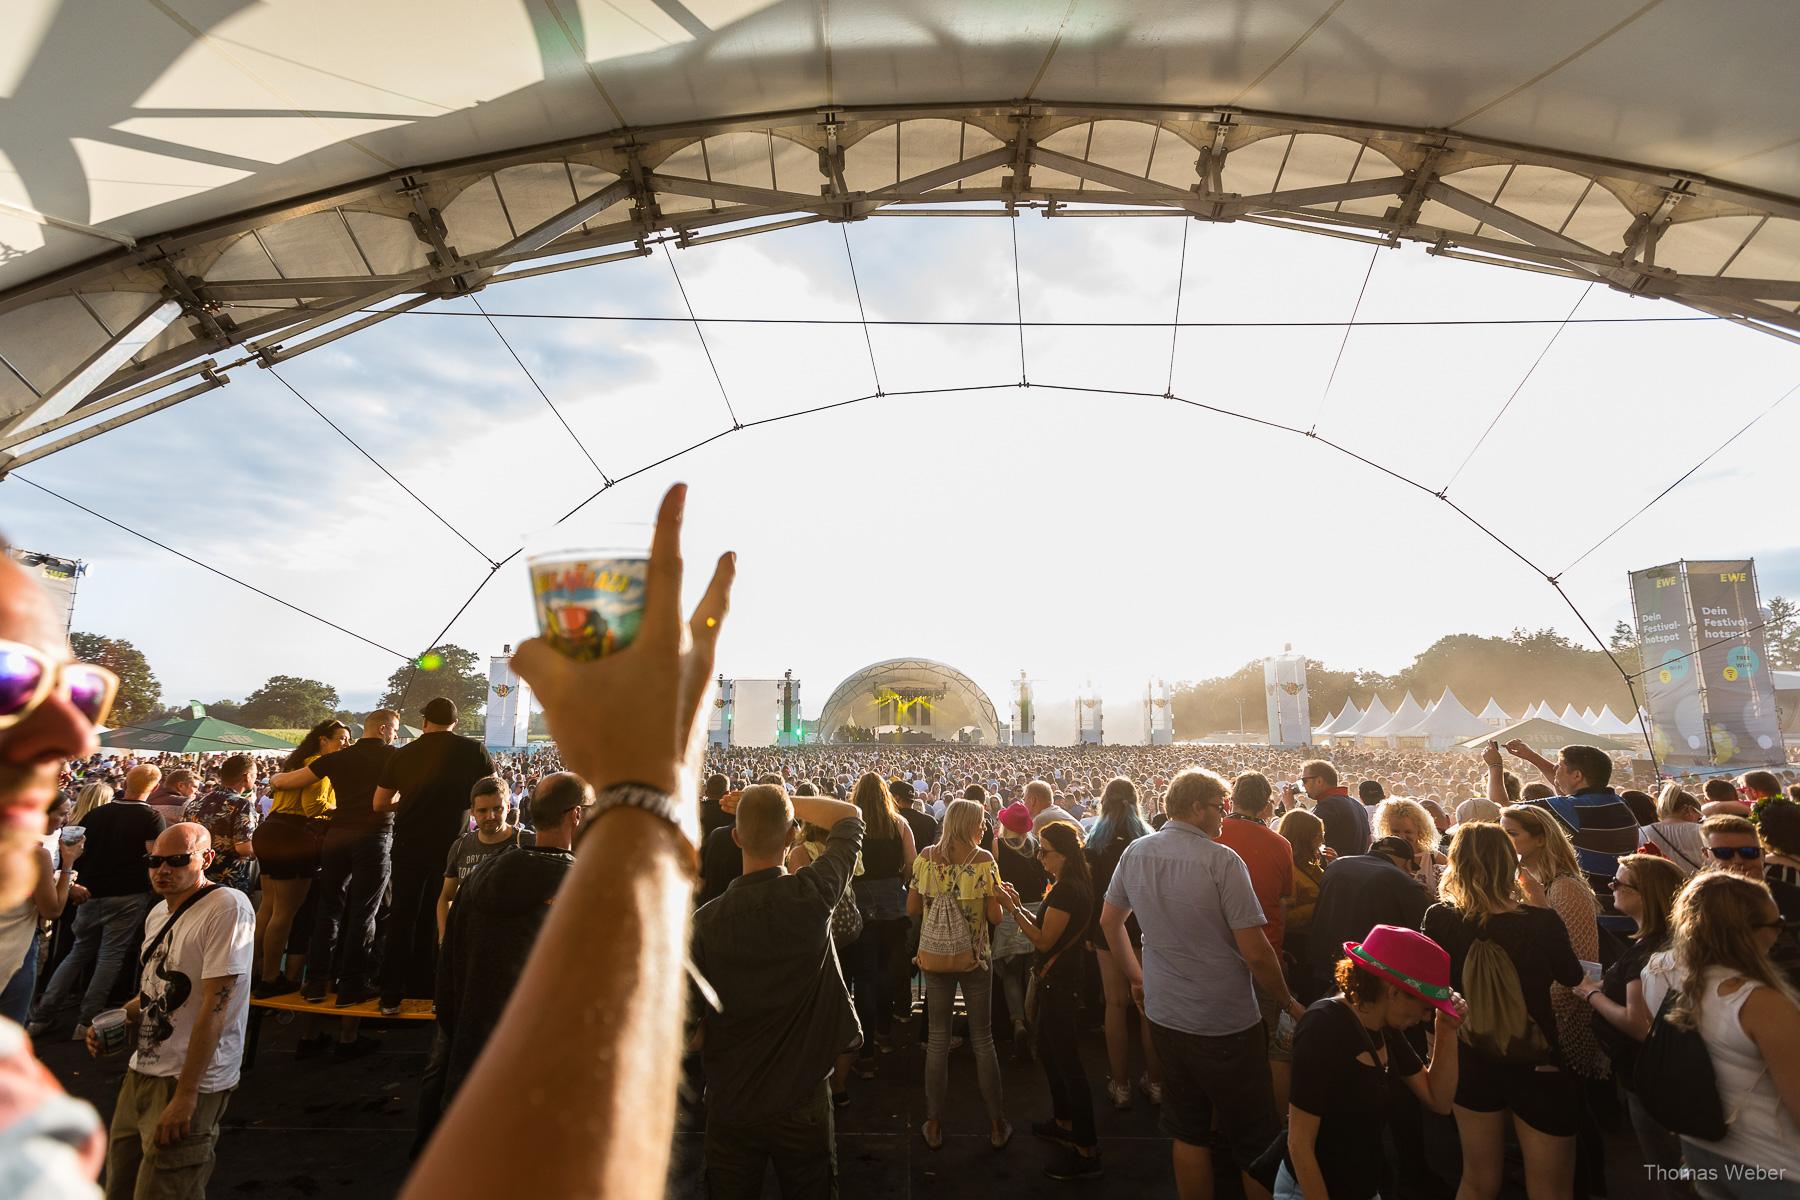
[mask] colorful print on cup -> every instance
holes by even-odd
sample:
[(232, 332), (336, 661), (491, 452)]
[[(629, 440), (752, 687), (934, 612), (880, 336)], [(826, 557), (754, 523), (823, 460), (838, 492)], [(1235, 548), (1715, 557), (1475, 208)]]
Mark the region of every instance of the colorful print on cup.
[(578, 660), (593, 660), (627, 647), (637, 636), (644, 608), (648, 558), (572, 555), (534, 560), (529, 563), (539, 632), (561, 652)]

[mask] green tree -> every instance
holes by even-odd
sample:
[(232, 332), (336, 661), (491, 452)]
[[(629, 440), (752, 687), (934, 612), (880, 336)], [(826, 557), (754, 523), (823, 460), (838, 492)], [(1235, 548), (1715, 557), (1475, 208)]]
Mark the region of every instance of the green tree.
[(270, 678), (246, 699), (237, 718), (238, 723), (258, 728), (307, 728), (331, 717), (338, 706), (339, 698), (335, 689), (320, 681), (278, 674)]
[(432, 648), (413, 663), (399, 668), (390, 675), (379, 706), (399, 711), (403, 723), (416, 725), (421, 719), (420, 711), (429, 700), (441, 696), (455, 702), (459, 712), (459, 732), (481, 733), (488, 685), (477, 654), (451, 643)]
[(162, 689), (144, 654), (129, 641), (85, 632), (75, 632), (70, 636), (71, 650), (78, 659), (103, 665), (119, 676), (120, 685), (110, 719), (114, 726), (140, 723), (152, 717), (158, 709)]
[(245, 703), (228, 699), (220, 699), (204, 705), (208, 715), (233, 724), (246, 725), (244, 717)]
[(1800, 604), (1784, 597), (1775, 596), (1768, 603), (1769, 616), (1764, 633), (1769, 664), (1773, 669), (1800, 670)]

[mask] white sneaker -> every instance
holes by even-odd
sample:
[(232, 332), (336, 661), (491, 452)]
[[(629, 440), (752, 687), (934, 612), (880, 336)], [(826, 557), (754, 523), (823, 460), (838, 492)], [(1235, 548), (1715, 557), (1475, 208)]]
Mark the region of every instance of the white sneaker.
[(1143, 1095), (1154, 1105), (1159, 1106), (1163, 1103), (1162, 1084), (1151, 1081), (1147, 1073), (1139, 1077), (1138, 1086)]
[(1122, 1111), (1130, 1108), (1131, 1102), (1131, 1089), (1129, 1083), (1109, 1080), (1107, 1086), (1107, 1092), (1115, 1108)]

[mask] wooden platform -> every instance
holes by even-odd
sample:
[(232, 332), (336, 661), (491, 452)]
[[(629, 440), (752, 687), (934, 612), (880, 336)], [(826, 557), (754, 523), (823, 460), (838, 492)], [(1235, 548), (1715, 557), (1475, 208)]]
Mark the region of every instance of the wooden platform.
[(298, 991), (270, 998), (252, 998), (249, 1005), (253, 1008), (337, 1017), (354, 1017), (384, 1020), (435, 1020), (434, 1002), (424, 999), (407, 999), (402, 1001), (400, 1012), (396, 1015), (381, 1014), (378, 999), (371, 999), (352, 1006), (336, 1007), (334, 995), (328, 994), (324, 1000), (315, 1002), (304, 999)]
[(246, 1070), (255, 1065), (264, 1017), (270, 1012), (306, 1014), (327, 1018), (351, 1018), (384, 1021), (435, 1021), (435, 1006), (430, 999), (403, 999), (399, 1014), (381, 1014), (378, 997), (352, 1006), (336, 1007), (334, 994), (330, 994), (322, 1001), (307, 1001), (298, 991), (274, 997), (251, 999), (243, 1065)]

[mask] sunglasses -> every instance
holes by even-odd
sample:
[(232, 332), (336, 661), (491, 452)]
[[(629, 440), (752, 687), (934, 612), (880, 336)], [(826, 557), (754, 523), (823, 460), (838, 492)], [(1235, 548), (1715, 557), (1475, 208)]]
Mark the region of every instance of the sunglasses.
[(182, 852), (167, 855), (145, 854), (144, 860), (146, 867), (150, 869), (155, 869), (164, 865), (179, 868), (187, 867), (196, 855), (192, 852)]
[(1610, 880), (1609, 886), (1614, 890), (1638, 890), (1634, 884), (1618, 879)]
[(109, 713), (119, 685), (118, 677), (105, 667), (89, 663), (58, 663), (33, 646), (0, 639), (0, 729), (5, 729), (24, 721), (59, 688), (71, 703), (91, 724), (102, 724)]
[(1753, 859), (1760, 858), (1763, 852), (1760, 846), (1739, 846), (1737, 847), (1709, 847), (1711, 854), (1719, 860), (1728, 861), (1735, 855), (1744, 859)]

